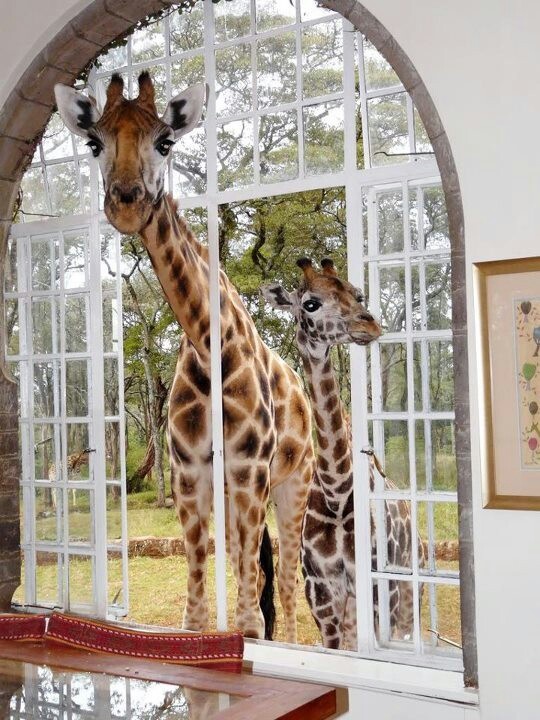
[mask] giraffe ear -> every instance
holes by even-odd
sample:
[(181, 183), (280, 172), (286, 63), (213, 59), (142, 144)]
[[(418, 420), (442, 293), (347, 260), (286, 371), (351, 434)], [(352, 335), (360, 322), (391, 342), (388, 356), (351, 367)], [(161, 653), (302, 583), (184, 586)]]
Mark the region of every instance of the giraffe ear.
[(282, 286), (277, 283), (272, 283), (267, 285), (263, 285), (260, 289), (260, 291), (266, 301), (274, 308), (289, 312), (293, 312), (294, 308), (294, 304), (292, 296)]
[(59, 113), (63, 121), (70, 131), (84, 138), (88, 137), (88, 131), (99, 119), (101, 114), (98, 110), (95, 102), (80, 92), (71, 87), (61, 84), (57, 84), (54, 89), (56, 101)]
[(162, 118), (163, 122), (172, 128), (174, 131), (176, 139), (186, 134), (196, 127), (201, 117), (207, 95), (207, 86), (202, 83), (197, 83), (178, 95), (171, 99)]

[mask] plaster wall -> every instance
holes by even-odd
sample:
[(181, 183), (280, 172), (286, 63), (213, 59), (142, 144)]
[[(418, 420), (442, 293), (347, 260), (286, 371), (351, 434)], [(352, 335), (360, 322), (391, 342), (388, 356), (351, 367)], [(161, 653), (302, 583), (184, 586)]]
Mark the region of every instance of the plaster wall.
[[(505, 720), (510, 717), (528, 720), (538, 717), (540, 694), (537, 677), (540, 664), (540, 625), (538, 614), (540, 590), (540, 559), (536, 549), (540, 532), (540, 515), (533, 512), (482, 510), (478, 429), (477, 361), (471, 266), (476, 261), (538, 255), (540, 247), (535, 211), (540, 195), (540, 145), (537, 141), (540, 95), (538, 88), (540, 5), (533, 0), (486, 0), (443, 2), (439, 0), (363, 0), (365, 6), (380, 20), (406, 52), (420, 74), (438, 110), (450, 142), (460, 181), (464, 208), (468, 282), (469, 345), (478, 644), (480, 689), (480, 715), (483, 720)], [(0, 106), (30, 61), (70, 18), (90, 3), (86, 0), (27, 0), (17, 3), (0, 0), (2, 19), (0, 26)], [(349, 718), (376, 717), (380, 720), (406, 718), (444, 720), (467, 720), (478, 713), (472, 710), (398, 696), (357, 690), (351, 693)]]

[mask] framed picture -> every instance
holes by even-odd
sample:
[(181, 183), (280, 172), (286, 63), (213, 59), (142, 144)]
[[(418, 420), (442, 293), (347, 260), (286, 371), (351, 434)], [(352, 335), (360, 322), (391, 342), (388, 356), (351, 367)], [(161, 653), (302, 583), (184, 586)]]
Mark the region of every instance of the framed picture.
[(482, 448), (484, 507), (497, 508), (540, 510), (540, 258), (525, 259), (478, 263), (474, 265), (475, 295), (481, 352), (481, 371), (480, 375), (483, 403), (480, 432)]

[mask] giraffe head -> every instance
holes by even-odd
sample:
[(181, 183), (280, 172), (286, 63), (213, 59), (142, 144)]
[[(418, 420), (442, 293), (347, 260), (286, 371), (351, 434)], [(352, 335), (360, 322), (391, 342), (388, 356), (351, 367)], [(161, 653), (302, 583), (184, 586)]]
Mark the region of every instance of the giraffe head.
[(324, 259), (321, 263), (322, 271), (317, 273), (310, 259), (302, 258), (296, 263), (303, 270), (303, 278), (297, 290), (288, 293), (280, 284), (270, 284), (262, 287), (261, 292), (269, 304), (278, 309), (289, 312), (294, 315), (297, 325), (297, 341), (301, 353), (314, 357), (323, 357), (332, 345), (347, 343), (366, 345), (379, 337), (382, 333), (380, 326), (363, 304), (364, 300), (363, 293), (349, 282), (338, 277), (332, 260)]
[(106, 93), (106, 102), (102, 112), (98, 110), (95, 101), (72, 88), (61, 84), (55, 85), (55, 94), (59, 112), (67, 127), (74, 133), (86, 139), (94, 157), (98, 158), (105, 189), (105, 212), (112, 225), (124, 233), (139, 232), (147, 223), (153, 207), (161, 198), (164, 188), (165, 170), (169, 153), (176, 140), (193, 129), (198, 123), (202, 113), (206, 92), (204, 84), (200, 83), (190, 87), (182, 93), (171, 99), (162, 117), (158, 116), (155, 104), (153, 83), (148, 73), (143, 71), (138, 78), (139, 95), (130, 101), (123, 95), (123, 79), (118, 75), (113, 75)]

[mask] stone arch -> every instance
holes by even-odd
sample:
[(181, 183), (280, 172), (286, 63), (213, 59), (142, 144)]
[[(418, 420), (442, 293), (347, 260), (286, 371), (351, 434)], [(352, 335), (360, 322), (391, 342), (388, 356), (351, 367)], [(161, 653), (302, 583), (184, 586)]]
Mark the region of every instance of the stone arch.
[[(472, 544), (472, 498), (468, 372), (467, 356), (466, 276), (463, 209), (458, 177), (449, 142), (437, 110), (424, 83), (408, 56), (382, 24), (357, 0), (319, 0), (320, 4), (343, 15), (366, 36), (393, 67), (417, 108), (433, 147), (441, 175), (449, 220), (451, 243), (454, 356), (463, 360), (454, 367), (455, 384), (456, 440), (460, 529), (460, 566), (463, 588), (461, 613), (466, 687), (477, 685), (474, 592), (474, 564)], [(4, 258), (8, 233), (20, 183), (54, 108), (53, 86), (59, 81), (70, 85), (83, 69), (113, 41), (126, 35), (140, 19), (176, 4), (173, 0), (95, 0), (61, 29), (53, 39), (35, 58), (17, 82), (0, 111), (0, 257)], [(0, 559), (0, 610), (9, 608), (12, 595), (20, 581), (18, 485), (19, 472), (17, 456), (18, 435), (16, 386), (7, 379), (3, 354), (3, 312), (0, 312), (0, 417), (6, 430), (0, 430), (0, 527), (4, 541)], [(3, 288), (4, 263), (0, 261), (0, 288)]]

